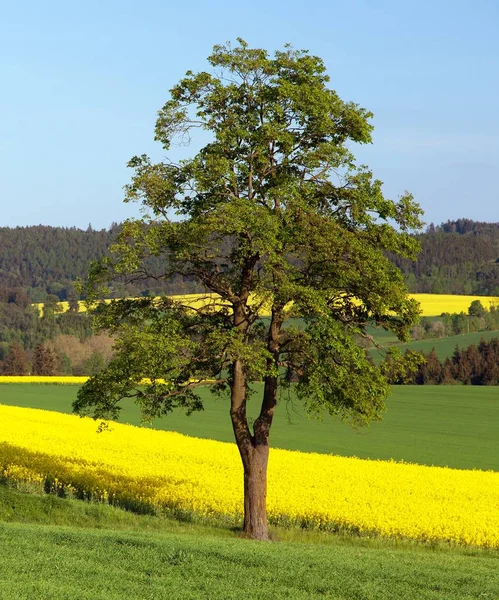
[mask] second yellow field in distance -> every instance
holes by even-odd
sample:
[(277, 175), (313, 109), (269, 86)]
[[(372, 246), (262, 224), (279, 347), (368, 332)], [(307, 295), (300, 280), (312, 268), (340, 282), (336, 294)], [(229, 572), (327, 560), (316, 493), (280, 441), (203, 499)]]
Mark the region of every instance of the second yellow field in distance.
[(491, 296), (472, 296), (464, 295), (430, 294), (410, 294), (410, 297), (414, 298), (420, 303), (422, 311), (421, 315), (426, 317), (435, 316), (439, 316), (443, 313), (467, 313), (470, 304), (475, 300), (479, 300), (486, 310), (490, 310), (490, 306), (499, 306), (499, 297)]
[[(439, 316), (443, 313), (456, 313), (467, 312), (470, 305), (474, 300), (479, 300), (488, 311), (491, 306), (499, 306), (499, 297), (491, 296), (475, 296), (461, 295), (439, 294), (410, 294), (410, 297), (415, 299), (420, 303), (422, 311), (421, 315), (426, 317)], [(215, 299), (215, 295), (211, 294), (189, 294), (180, 296), (171, 296), (177, 301), (183, 302), (196, 308), (211, 302)], [(69, 307), (69, 302), (59, 302), (58, 307), (60, 312), (66, 312)], [(79, 312), (84, 312), (86, 308), (83, 301), (79, 301)], [(43, 314), (43, 304), (36, 304), (41, 314)], [(262, 311), (262, 316), (265, 316), (265, 311)], [(106, 303), (112, 300), (105, 300)]]

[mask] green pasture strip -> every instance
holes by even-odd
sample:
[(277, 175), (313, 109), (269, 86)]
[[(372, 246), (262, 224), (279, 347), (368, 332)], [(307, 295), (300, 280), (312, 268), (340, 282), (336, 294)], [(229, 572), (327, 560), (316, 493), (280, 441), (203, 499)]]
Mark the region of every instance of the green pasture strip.
[(468, 600), (473, 598), (496, 600), (499, 596), (498, 561), (496, 556), (468, 556), (451, 552), (434, 552), (363, 547), (354, 545), (322, 546), (277, 543), (269, 544), (233, 539), (229, 540), (191, 535), (167, 535), (72, 529), (58, 527), (8, 524), (0, 528), (0, 568), (3, 574), (0, 580), (0, 597), (4, 600), (62, 599), (97, 600), (147, 599), (184, 600), (261, 600), (333, 598), (337, 600)]
[[(386, 460), (393, 460), (466, 469), (499, 470), (499, 388), (483, 386), (394, 386), (383, 420), (363, 429), (355, 430), (340, 421), (326, 416), (323, 421), (308, 418), (293, 395), (281, 397), (271, 434), (271, 446), (278, 448)], [(233, 434), (229, 416), (228, 400), (215, 399), (207, 389), (201, 389), (205, 410), (187, 417), (183, 412), (175, 412), (153, 423), (153, 428), (176, 431), (193, 436), (233, 442)], [(0, 403), (69, 413), (79, 386), (69, 386), (25, 384), (0, 385)], [(140, 425), (140, 411), (130, 400), (123, 403), (120, 421)], [(256, 416), (260, 394), (256, 393), (249, 402), (250, 415)], [(261, 386), (256, 386), (257, 392), (261, 392)]]
[(391, 331), (386, 330), (382, 327), (368, 326), (366, 329), (366, 333), (374, 338), (377, 343), (383, 345), (391, 345), (400, 343), (398, 339), (395, 334)]
[[(373, 334), (377, 342), (386, 347), (393, 346), (398, 346), (403, 353), (407, 349), (429, 353), (434, 347), (438, 357), (442, 362), (446, 357), (451, 357), (456, 347), (465, 348), (473, 344), (479, 344), (482, 338), (486, 341), (499, 337), (499, 331), (483, 331), (481, 332), (473, 332), (435, 339), (436, 338), (409, 342), (404, 344), (398, 343), (388, 336), (384, 336), (377, 332)], [(382, 358), (379, 352), (375, 348), (372, 352), (373, 359), (377, 362)]]
[[(499, 553), (490, 550), (462, 549), (443, 544), (434, 545), (382, 539), (294, 532), (295, 541), (282, 541), (281, 531), (273, 530), (274, 544), (240, 539), (238, 532), (198, 526), (193, 530), (186, 524), (176, 524), (158, 517), (123, 517), (123, 511), (109, 507), (95, 512), (82, 522), (82, 506), (99, 508), (85, 502), (25, 495), (0, 485), (0, 599), (5, 600), (64, 599), (77, 598), (81, 600), (164, 599), (244, 599), (254, 600), (333, 598), (339, 600), (465, 600), (476, 598), (495, 600), (499, 597)], [(5, 522), (5, 510), (18, 514), (17, 522)], [(63, 526), (54, 524), (66, 521), (73, 512), (76, 526)], [(42, 525), (36, 516), (44, 513), (51, 524)]]

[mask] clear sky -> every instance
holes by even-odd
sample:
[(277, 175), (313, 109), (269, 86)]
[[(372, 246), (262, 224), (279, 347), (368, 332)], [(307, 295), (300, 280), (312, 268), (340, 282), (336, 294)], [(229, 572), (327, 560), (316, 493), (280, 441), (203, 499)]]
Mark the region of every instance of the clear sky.
[(486, 221), (499, 221), (497, 176), (499, 169), (499, 2), (495, 0), (441, 0), (409, 2), (398, 0), (253, 0), (249, 2), (193, 0), (173, 3), (166, 0), (124, 0), (46, 1), (2, 2), (0, 14), (0, 172), (2, 184), (0, 200), (0, 226), (49, 225), (106, 228), (113, 222), (138, 214), (134, 206), (122, 204), (123, 188), (131, 176), (125, 165), (133, 155), (147, 153), (159, 161), (163, 151), (153, 140), (154, 121), (171, 88), (187, 70), (208, 69), (206, 59), (213, 45), (242, 37), (252, 46), (276, 50), (288, 42), (323, 58), (331, 77), (331, 85), (344, 100), (351, 100), (374, 112), (374, 144), (356, 152), (360, 163), (368, 164), (384, 183), (385, 195), (394, 198), (408, 189), (425, 210), (426, 223), (464, 217)]

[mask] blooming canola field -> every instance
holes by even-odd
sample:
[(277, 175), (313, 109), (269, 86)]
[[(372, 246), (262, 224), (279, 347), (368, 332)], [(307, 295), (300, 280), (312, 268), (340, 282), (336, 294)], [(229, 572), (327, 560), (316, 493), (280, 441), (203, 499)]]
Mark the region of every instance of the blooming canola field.
[(24, 384), (54, 384), (83, 385), (89, 378), (89, 376), (51, 376), (29, 375), (0, 375), (0, 384), (17, 384), (15, 383)]
[(499, 297), (485, 296), (451, 295), (439, 294), (410, 294), (410, 296), (418, 301), (421, 307), (421, 315), (426, 317), (439, 316), (443, 313), (459, 313), (463, 312), (467, 314), (469, 306), (473, 301), (477, 300), (481, 302), (485, 309), (490, 310), (491, 306), (499, 306)]
[[(26, 375), (0, 375), (0, 384), (45, 384), (68, 385), (83, 385), (91, 377), (87, 376), (60, 376)], [(141, 380), (143, 384), (150, 382), (150, 379), (145, 378)], [(164, 379), (159, 379), (160, 382), (164, 382)]]
[[(479, 300), (486, 309), (490, 309), (491, 305), (499, 306), (499, 297), (485, 296), (452, 295), (440, 294), (409, 294), (410, 297), (415, 299), (421, 304), (421, 315), (426, 317), (439, 316), (444, 312), (451, 313), (456, 313), (467, 312), (470, 305), (474, 300)], [(172, 296), (172, 299), (190, 306), (194, 308), (199, 308), (211, 303), (219, 304), (219, 298), (214, 294), (190, 294), (179, 296)], [(57, 304), (59, 312), (66, 312), (69, 307), (69, 302), (61, 302)], [(84, 301), (79, 301), (79, 312), (87, 311)], [(44, 304), (35, 304), (42, 315)], [(268, 316), (264, 306), (260, 311), (262, 316)], [(105, 302), (111, 302), (111, 300), (105, 300)]]
[[(130, 508), (145, 508), (195, 513), (203, 517), (221, 517), (236, 524), (241, 521), (243, 505), (242, 470), (236, 445), (188, 437), (180, 434), (113, 423), (98, 433), (98, 424), (94, 420), (59, 413), (0, 405), (3, 439), (0, 448), (1, 477), (14, 483), (31, 482), (65, 491), (78, 497), (98, 499)], [(499, 472), (469, 471), (272, 449), (269, 464), (268, 510), (271, 523), (332, 530), (343, 529), (360, 533), (412, 538), (422, 540), (447, 540), (457, 544), (499, 548)]]

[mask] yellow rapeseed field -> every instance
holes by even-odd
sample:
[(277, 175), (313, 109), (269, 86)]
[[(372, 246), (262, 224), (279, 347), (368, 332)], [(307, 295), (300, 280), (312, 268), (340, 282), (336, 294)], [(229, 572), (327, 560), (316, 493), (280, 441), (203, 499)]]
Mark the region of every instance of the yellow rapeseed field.
[(479, 300), (488, 311), (491, 306), (499, 306), (499, 297), (483, 296), (452, 295), (430, 294), (411, 294), (410, 296), (415, 299), (420, 303), (422, 311), (422, 316), (439, 316), (443, 313), (456, 313), (467, 312), (470, 305), (474, 300)]
[[(81, 497), (101, 499), (130, 507), (148, 506), (191, 512), (204, 516), (221, 516), (240, 523), (242, 508), (242, 469), (235, 444), (192, 438), (180, 434), (111, 423), (110, 429), (98, 433), (96, 421), (58, 413), (0, 405), (3, 441), (0, 445), (0, 465), (2, 477), (13, 481), (52, 482), (53, 487), (64, 488)], [(361, 532), (428, 540), (448, 540), (454, 543), (499, 548), (499, 472), (457, 470), (272, 449), (270, 458), (268, 510), (271, 522), (329, 529), (341, 528)]]
[[(466, 312), (472, 301), (479, 300), (487, 310), (492, 305), (499, 306), (499, 297), (485, 296), (452, 295), (442, 294), (410, 294), (411, 297), (415, 299), (421, 304), (422, 316), (440, 316), (443, 312), (454, 313)], [(171, 296), (176, 300), (197, 308), (217, 300), (217, 296), (214, 294), (205, 295), (197, 294), (190, 294), (179, 296)], [(60, 312), (66, 312), (69, 306), (68, 302), (61, 302), (58, 304)], [(79, 301), (79, 311), (83, 312), (86, 310), (84, 302)], [(43, 304), (35, 304), (42, 315), (43, 313)], [(262, 316), (266, 316), (268, 312), (264, 308), (261, 311)], [(105, 300), (105, 302), (111, 302), (111, 300)]]
[[(183, 303), (194, 308), (199, 308), (211, 303), (219, 303), (219, 296), (216, 294), (188, 294), (184, 295), (179, 295), (171, 296), (171, 298), (178, 302)], [(61, 313), (67, 312), (69, 308), (69, 302), (65, 301), (57, 303), (57, 311)], [(78, 312), (86, 312), (87, 308), (84, 301), (78, 301)], [(39, 310), (41, 316), (43, 317), (44, 303), (38, 303), (33, 305)], [(113, 299), (106, 299), (102, 301), (106, 303), (111, 303)], [(264, 316), (267, 312), (263, 311), (262, 315)]]
[(8, 376), (4, 375), (0, 377), (0, 384), (27, 383), (36, 383), (59, 384), (75, 384), (82, 385), (90, 378), (87, 376), (32, 376), (27, 375), (15, 376)]
[[(0, 384), (15, 384), (19, 383), (40, 384), (83, 385), (89, 378), (89, 376), (48, 376), (30, 375), (10, 376), (0, 375)], [(141, 383), (145, 384), (150, 383), (151, 380), (147, 378), (142, 378)], [(215, 380), (206, 379), (205, 383), (213, 383)], [(164, 383), (165, 379), (159, 379), (155, 381)], [(193, 379), (190, 381), (198, 381)]]

